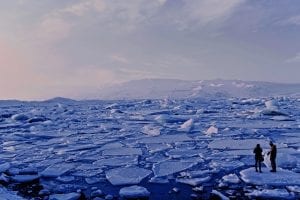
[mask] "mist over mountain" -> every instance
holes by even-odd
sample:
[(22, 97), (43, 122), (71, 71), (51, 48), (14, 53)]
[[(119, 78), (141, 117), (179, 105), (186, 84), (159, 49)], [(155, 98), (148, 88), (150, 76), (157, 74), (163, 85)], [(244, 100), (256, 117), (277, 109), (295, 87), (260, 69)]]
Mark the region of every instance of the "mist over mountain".
[(150, 99), (173, 98), (196, 98), (201, 97), (206, 98), (225, 97), (223, 98), (236, 97), (260, 97), (283, 96), (289, 96), (300, 97), (300, 84), (277, 83), (253, 81), (229, 80), (213, 80), (193, 81), (170, 79), (143, 79), (141, 80), (135, 80), (112, 86), (101, 90), (97, 98), (102, 99)]

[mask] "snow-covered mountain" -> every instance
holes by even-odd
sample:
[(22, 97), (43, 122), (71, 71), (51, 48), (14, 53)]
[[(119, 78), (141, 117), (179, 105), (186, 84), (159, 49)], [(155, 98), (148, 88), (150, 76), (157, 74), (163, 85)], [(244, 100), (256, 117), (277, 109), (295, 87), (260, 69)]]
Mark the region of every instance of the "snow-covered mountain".
[(216, 97), (258, 97), (281, 96), (291, 96), (300, 97), (300, 84), (289, 84), (279, 83), (261, 82), (251, 81), (229, 80), (215, 80), (193, 81), (170, 79), (144, 79), (142, 80), (135, 80), (112, 86), (101, 90), (99, 96), (96, 98), (105, 99), (146, 99), (175, 98), (179, 98)]

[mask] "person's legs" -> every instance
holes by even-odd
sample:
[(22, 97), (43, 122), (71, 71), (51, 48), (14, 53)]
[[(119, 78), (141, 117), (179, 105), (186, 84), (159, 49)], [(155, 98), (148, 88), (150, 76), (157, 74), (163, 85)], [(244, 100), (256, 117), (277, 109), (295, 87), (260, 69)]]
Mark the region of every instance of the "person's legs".
[(270, 159), (272, 168), (271, 172), (276, 172), (276, 166), (275, 159)]
[(261, 161), (258, 162), (259, 166), (259, 172), (263, 172), (261, 170)]
[(256, 158), (255, 161), (255, 168), (256, 172), (258, 172), (257, 167), (258, 160)]

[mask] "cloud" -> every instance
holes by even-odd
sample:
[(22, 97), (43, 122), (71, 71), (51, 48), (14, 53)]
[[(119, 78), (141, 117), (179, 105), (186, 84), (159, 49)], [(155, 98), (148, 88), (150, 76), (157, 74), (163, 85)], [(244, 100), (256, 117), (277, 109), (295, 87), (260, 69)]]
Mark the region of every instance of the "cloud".
[(117, 62), (125, 64), (129, 64), (129, 60), (125, 57), (117, 54), (115, 54), (111, 56), (111, 60)]
[(73, 27), (77, 25), (76, 20), (68, 18), (68, 15), (72, 15), (80, 17), (84, 17), (84, 16), (92, 11), (97, 12), (101, 12), (105, 10), (106, 6), (103, 0), (83, 0), (78, 3), (73, 4), (63, 8), (54, 9), (50, 13), (46, 13), (42, 18), (41, 22), (37, 26), (35, 31), (35, 35), (36, 35), (40, 42), (49, 44), (58, 42), (69, 37), (71, 33)]
[(279, 24), (282, 25), (293, 25), (300, 26), (300, 15), (295, 15), (297, 16), (293, 16), (285, 20), (279, 21)]
[(300, 52), (298, 53), (294, 56), (286, 60), (286, 63), (296, 63), (300, 62)]
[(104, 0), (90, 0), (88, 1), (81, 1), (80, 3), (74, 4), (63, 9), (59, 11), (58, 12), (62, 13), (60, 14), (68, 13), (79, 16), (82, 16), (91, 11), (101, 12), (105, 10), (106, 8), (106, 4)]
[(224, 22), (226, 19), (232, 15), (238, 6), (245, 2), (245, 0), (225, 0), (227, 1), (221, 0), (184, 0), (183, 14), (180, 19), (176, 18), (176, 23), (180, 25), (183, 29), (192, 27), (194, 27), (190, 25), (192, 24), (200, 26), (203, 26), (216, 23)]
[(57, 42), (68, 37), (70, 34), (72, 26), (71, 24), (62, 18), (56, 16), (54, 17), (50, 16), (46, 16), (38, 26), (36, 32), (37, 39), (39, 39), (41, 41), (49, 43), (56, 42)]

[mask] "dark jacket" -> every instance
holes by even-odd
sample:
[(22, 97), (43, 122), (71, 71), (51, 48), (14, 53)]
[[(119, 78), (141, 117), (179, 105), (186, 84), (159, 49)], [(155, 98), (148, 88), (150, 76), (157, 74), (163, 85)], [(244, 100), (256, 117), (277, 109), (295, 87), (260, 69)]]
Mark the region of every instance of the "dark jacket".
[(272, 145), (271, 147), (270, 154), (270, 160), (275, 160), (276, 159), (277, 151), (276, 145)]
[(255, 159), (261, 161), (263, 160), (262, 152), (262, 148), (260, 147), (256, 147), (253, 151), (253, 152), (255, 155)]

